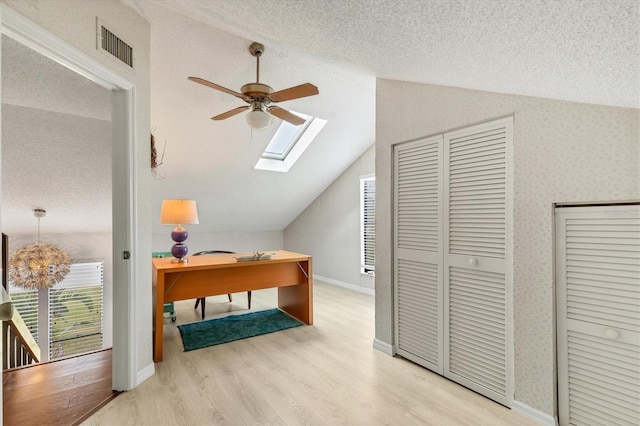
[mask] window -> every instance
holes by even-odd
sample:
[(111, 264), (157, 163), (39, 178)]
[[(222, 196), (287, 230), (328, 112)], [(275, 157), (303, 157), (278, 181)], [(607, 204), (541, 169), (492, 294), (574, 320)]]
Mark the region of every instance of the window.
[(61, 283), (49, 290), (48, 306), (49, 322), (49, 360), (102, 349), (103, 339), (103, 262), (74, 263), (69, 273)]
[(314, 119), (313, 117), (298, 113), (294, 114), (306, 120), (303, 124), (297, 126), (283, 120), (264, 152), (261, 158), (280, 160), (284, 160), (294, 146), (305, 132)]
[(314, 139), (327, 122), (318, 118), (291, 111), (294, 114), (304, 119), (304, 123), (298, 126), (293, 125), (288, 122), (283, 120), (260, 158), (254, 168), (256, 169), (281, 172), (287, 172), (302, 154)]
[(365, 176), (360, 178), (361, 228), (361, 272), (370, 275), (374, 275), (375, 267), (375, 176)]
[(43, 357), (47, 354), (49, 360), (103, 349), (103, 261), (90, 261), (73, 263), (65, 279), (55, 286), (39, 293), (35, 290), (27, 290), (10, 285), (10, 292), (12, 301), (40, 347)]

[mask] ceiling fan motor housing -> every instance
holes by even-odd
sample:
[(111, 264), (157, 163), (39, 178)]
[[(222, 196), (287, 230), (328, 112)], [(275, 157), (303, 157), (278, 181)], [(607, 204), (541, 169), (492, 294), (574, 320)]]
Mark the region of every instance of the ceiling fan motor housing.
[(273, 89), (269, 86), (261, 83), (249, 83), (244, 85), (243, 85), (241, 89), (241, 93), (246, 96), (255, 99), (261, 99), (266, 98), (269, 94), (273, 93)]

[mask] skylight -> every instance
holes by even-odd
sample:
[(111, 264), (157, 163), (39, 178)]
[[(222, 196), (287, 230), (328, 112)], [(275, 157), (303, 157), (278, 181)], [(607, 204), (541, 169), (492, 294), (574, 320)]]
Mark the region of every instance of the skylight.
[(296, 115), (304, 119), (304, 123), (298, 126), (293, 125), (288, 122), (283, 120), (273, 137), (255, 166), (256, 169), (284, 172), (288, 171), (315, 138), (326, 123), (325, 120), (291, 111)]
[(281, 124), (278, 128), (270, 142), (263, 153), (262, 158), (266, 158), (279, 160), (283, 160), (306, 130), (314, 118), (300, 113), (294, 113), (305, 120), (303, 124), (296, 126), (288, 122), (283, 120)]

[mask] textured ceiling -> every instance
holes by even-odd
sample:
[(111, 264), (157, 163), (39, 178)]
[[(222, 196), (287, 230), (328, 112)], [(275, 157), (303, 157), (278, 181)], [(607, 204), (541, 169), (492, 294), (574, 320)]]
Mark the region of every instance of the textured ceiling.
[[(151, 126), (163, 159), (152, 188), (155, 212), (164, 198), (192, 198), (197, 200), (201, 219), (196, 231), (281, 230), (375, 141), (375, 78), (385, 78), (626, 107), (639, 107), (639, 34), (638, 1), (618, 0), (508, 0), (498, 1), (436, 0), (123, 0), (151, 23)], [(12, 174), (3, 183), (3, 231), (33, 232), (32, 208), (42, 207), (50, 212), (42, 226), (47, 232), (110, 228), (109, 167), (69, 168), (68, 164), (85, 165), (109, 154), (100, 138), (88, 137), (109, 120), (109, 93), (20, 46), (3, 40), (2, 100), (16, 124), (12, 130), (3, 123), (3, 131), (14, 135), (12, 147), (3, 146), (3, 175)], [(327, 125), (295, 166), (286, 174), (253, 170), (254, 165), (280, 121), (275, 119), (270, 129), (251, 132), (241, 115), (216, 123), (209, 117), (244, 104), (236, 98), (187, 81), (192, 74), (235, 90), (255, 79), (255, 60), (246, 49), (253, 40), (267, 45), (261, 64), (261, 80), (277, 90), (310, 81), (320, 88), (319, 96), (281, 103), (282, 107), (327, 119)], [(30, 152), (37, 167), (20, 166), (20, 157)], [(167, 232), (154, 216), (154, 232)], [(29, 141), (23, 137), (28, 126), (33, 127)], [(91, 198), (96, 189), (108, 195)], [(48, 180), (38, 176), (37, 171), (47, 171)], [(51, 137), (54, 130), (62, 136)]]
[[(167, 143), (163, 179), (156, 181), (153, 193), (157, 211), (161, 198), (196, 197), (202, 217), (200, 228), (210, 230), (281, 230), (375, 140), (375, 77), (621, 106), (638, 106), (638, 3), (622, 0), (506, 1), (255, 0), (125, 0), (152, 24), (152, 126), (159, 141)], [(246, 52), (251, 41), (259, 41), (267, 47), (261, 62), (261, 80), (277, 90), (309, 81), (319, 87), (321, 95), (287, 103), (281, 106), (327, 119), (328, 124), (297, 165), (287, 175), (254, 171), (253, 166), (275, 128), (251, 133), (240, 115), (219, 123), (208, 118), (243, 104), (235, 98), (186, 81), (187, 76), (196, 75), (235, 90), (255, 78), (255, 60)]]
[(2, 231), (9, 234), (36, 234), (38, 223), (31, 212), (36, 208), (47, 209), (47, 216), (41, 220), (41, 233), (82, 232), (111, 232), (111, 163), (110, 118), (110, 92), (5, 36), (2, 37)]
[(2, 36), (2, 103), (102, 120), (110, 120), (110, 95), (109, 91), (77, 74), (6, 36)]
[(601, 104), (632, 107), (639, 107), (640, 29), (638, 0), (630, 0), (296, 0), (129, 0), (143, 9), (150, 1), (239, 36), (260, 41), (267, 45), (274, 44), (286, 50), (310, 53), (323, 60), (334, 60), (357, 68), (376, 77)]

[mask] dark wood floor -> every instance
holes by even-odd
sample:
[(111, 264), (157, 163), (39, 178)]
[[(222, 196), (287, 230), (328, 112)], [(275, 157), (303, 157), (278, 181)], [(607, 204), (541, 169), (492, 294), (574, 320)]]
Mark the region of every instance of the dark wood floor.
[(90, 415), (117, 395), (112, 389), (112, 356), (111, 349), (80, 356), (7, 371), (3, 373), (3, 409), (4, 413), (3, 424), (8, 425), (78, 425)]

